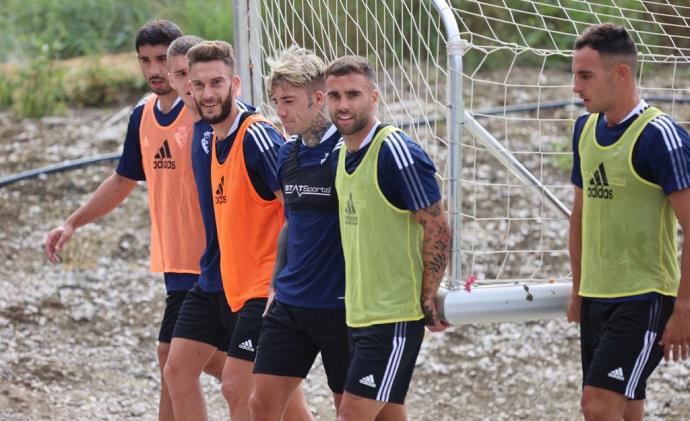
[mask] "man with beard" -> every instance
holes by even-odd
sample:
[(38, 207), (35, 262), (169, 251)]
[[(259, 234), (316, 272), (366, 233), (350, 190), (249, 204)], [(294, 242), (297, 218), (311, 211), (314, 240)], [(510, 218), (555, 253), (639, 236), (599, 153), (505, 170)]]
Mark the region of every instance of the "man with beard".
[[(222, 41), (205, 41), (194, 46), (188, 52), (192, 93), (202, 118), (212, 125), (213, 131), (211, 146), (211, 184), (220, 255), (220, 269), (223, 288), (229, 306), (235, 317), (235, 321), (222, 378), (222, 392), (228, 402), (232, 420), (251, 420), (249, 398), (254, 386), (253, 367), (276, 254), (277, 237), (283, 222), (282, 194), (275, 176), (278, 150), (284, 141), (281, 134), (264, 118), (254, 113), (239, 111), (235, 99), (241, 80), (234, 74), (234, 59), (231, 45)], [(301, 398), (285, 416), (291, 419), (308, 420), (312, 417)]]
[[(146, 180), (151, 221), (151, 244), (150, 265), (151, 271), (164, 273), (167, 296), (165, 309), (158, 337), (158, 360), (161, 373), (161, 392), (159, 406), (159, 420), (173, 420), (172, 405), (163, 376), (173, 330), (180, 307), (187, 292), (197, 280), (199, 272), (199, 260), (204, 247), (204, 233), (195, 184), (191, 168), (191, 138), (193, 127), (193, 116), (170, 85), (167, 76), (167, 50), (170, 43), (183, 35), (175, 23), (163, 20), (155, 20), (144, 25), (137, 33), (135, 45), (141, 71), (153, 93), (138, 104), (130, 116), (123, 152), (116, 171), (101, 184), (90, 199), (66, 219), (63, 224), (49, 233), (44, 248), (46, 256), (53, 264), (59, 261), (58, 252), (71, 237), (76, 229), (107, 214), (125, 200), (139, 180)], [(222, 359), (212, 359), (204, 369), (219, 379), (222, 369)]]
[(436, 294), (445, 270), (450, 250), (450, 234), (435, 177), (434, 165), (421, 147), (396, 127), (379, 123), (375, 113), (380, 93), (376, 87), (373, 68), (363, 57), (346, 56), (333, 61), (326, 70), (327, 105), (331, 119), (343, 137), (344, 145), (338, 152), (335, 186), (339, 197), (340, 230), (345, 261), (346, 283), (345, 305), (347, 322), (353, 340), (353, 353), (337, 420), (373, 420), (384, 411), (395, 408), (400, 415), (396, 419), (405, 419), (403, 404), (426, 327), (435, 332), (444, 330), (448, 325), (439, 319), (435, 301)]

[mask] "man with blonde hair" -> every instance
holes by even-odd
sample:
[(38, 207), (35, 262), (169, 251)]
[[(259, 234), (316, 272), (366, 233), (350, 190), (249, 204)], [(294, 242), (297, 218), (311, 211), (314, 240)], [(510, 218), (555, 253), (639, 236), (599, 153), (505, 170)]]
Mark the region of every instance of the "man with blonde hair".
[[(228, 304), (236, 319), (222, 376), (222, 392), (228, 403), (233, 421), (251, 420), (249, 398), (254, 386), (253, 367), (276, 254), (277, 237), (283, 223), (282, 193), (275, 177), (278, 149), (284, 142), (282, 135), (264, 118), (254, 113), (240, 111), (235, 100), (240, 84), (240, 78), (235, 74), (232, 47), (224, 41), (204, 41), (191, 48), (187, 53), (190, 69), (191, 91), (202, 118), (213, 127), (213, 135), (209, 146), (211, 155), (211, 184), (220, 255), (220, 269), (223, 288)], [(307, 420), (312, 419), (300, 391), (293, 393), (290, 406), (286, 411), (284, 419)]]
[(266, 86), (284, 128), (292, 137), (279, 149), (276, 178), (281, 186), (285, 202), (285, 224), (282, 231), (288, 236), (278, 253), (283, 256), (287, 248), (287, 264), (276, 268), (274, 281), (275, 295), (263, 323), (255, 366), (256, 386), (251, 399), (253, 421), (279, 419), (290, 395), (310, 371), (316, 357), (320, 352), (336, 409), (340, 401), (349, 363), (349, 350), (344, 305), (344, 264), (340, 238), (333, 166), (333, 150), (340, 146), (340, 135), (331, 122), (325, 106), (325, 65), (321, 58), (303, 48), (292, 46), (274, 59), (267, 60), (271, 70)]

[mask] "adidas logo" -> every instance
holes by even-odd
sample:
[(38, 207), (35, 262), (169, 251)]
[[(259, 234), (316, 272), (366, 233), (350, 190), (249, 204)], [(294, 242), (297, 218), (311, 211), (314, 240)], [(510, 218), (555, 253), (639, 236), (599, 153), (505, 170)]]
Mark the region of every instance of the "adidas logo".
[(622, 368), (620, 367), (614, 370), (613, 370), (608, 373), (608, 377), (616, 379), (622, 381), (626, 380), (625, 379)]
[(253, 352), (255, 351), (252, 343), (251, 339), (248, 339), (240, 344), (238, 347), (247, 351)]
[(359, 380), (359, 383), (370, 387), (372, 388), (376, 388), (376, 386), (373, 375), (371, 374), (364, 377)]
[(589, 182), (590, 187), (587, 188), (587, 196), (591, 198), (613, 199), (613, 189), (607, 188), (609, 184), (605, 169), (603, 163), (600, 163), (596, 171), (592, 174), (592, 177)]
[(345, 224), (350, 225), (357, 225), (358, 221), (358, 218), (356, 214), (356, 210), (353, 199), (351, 193), (350, 193), (347, 200), (345, 208)]
[(222, 176), (215, 192), (215, 195), (214, 200), (215, 204), (225, 204), (226, 202), (226, 196), (224, 193), (224, 176)]
[(175, 169), (175, 162), (173, 159), (169, 146), (167, 138), (161, 147), (154, 157), (153, 165), (153, 169)]

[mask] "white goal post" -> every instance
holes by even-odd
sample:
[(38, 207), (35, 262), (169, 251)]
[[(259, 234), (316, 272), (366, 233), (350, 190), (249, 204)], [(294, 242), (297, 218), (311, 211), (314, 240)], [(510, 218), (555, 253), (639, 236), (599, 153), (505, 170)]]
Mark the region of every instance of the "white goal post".
[(453, 250), (446, 289), (439, 295), (445, 318), (452, 323), (490, 322), (563, 316), (570, 285), (567, 246), (567, 216), (573, 190), (569, 183), (572, 123), (583, 111), (571, 90), (570, 60), (575, 39), (590, 24), (610, 21), (625, 25), (635, 37), (640, 54), (638, 81), (642, 94), (683, 124), (690, 120), (690, 66), (689, 7), (666, 0), (554, 0), (234, 0), (234, 41), (243, 95), (270, 117), (275, 116), (265, 90), (266, 58), (295, 43), (311, 49), (328, 61), (345, 54), (361, 54), (375, 65), (382, 98), (378, 118), (399, 125), (424, 147), (435, 162), (453, 232)]

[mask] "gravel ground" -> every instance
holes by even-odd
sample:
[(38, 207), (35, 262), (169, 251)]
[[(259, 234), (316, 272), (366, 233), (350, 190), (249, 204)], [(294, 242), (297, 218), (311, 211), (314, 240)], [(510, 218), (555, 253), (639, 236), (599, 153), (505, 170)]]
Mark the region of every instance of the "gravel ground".
[[(0, 190), (0, 420), (155, 420), (159, 386), (155, 356), (156, 336), (163, 307), (164, 287), (161, 276), (147, 272), (148, 222), (145, 188), (142, 184), (123, 205), (97, 223), (81, 229), (63, 251), (61, 265), (51, 265), (43, 258), (41, 247), (46, 233), (78, 206), (114, 168), (110, 163), (15, 183)], [(442, 334), (426, 335), (408, 397), (410, 420), (570, 420), (579, 418), (578, 401), (581, 381), (577, 328), (560, 319), (536, 322), (457, 326)], [(7, 114), (0, 114), (0, 176), (55, 162), (117, 150), (124, 136), (125, 122), (104, 127), (104, 123), (116, 110), (81, 110), (67, 116), (20, 121)], [(662, 364), (649, 382), (648, 420), (690, 420), (690, 363)], [(318, 420), (334, 420), (329, 394), (321, 368), (318, 363), (304, 385), (309, 404)], [(204, 382), (211, 420), (227, 419), (227, 412), (216, 381), (205, 377)], [(557, 226), (551, 236), (563, 239), (562, 225)], [(515, 242), (530, 241), (529, 236), (518, 237)], [(477, 196), (478, 204), (493, 198)]]

